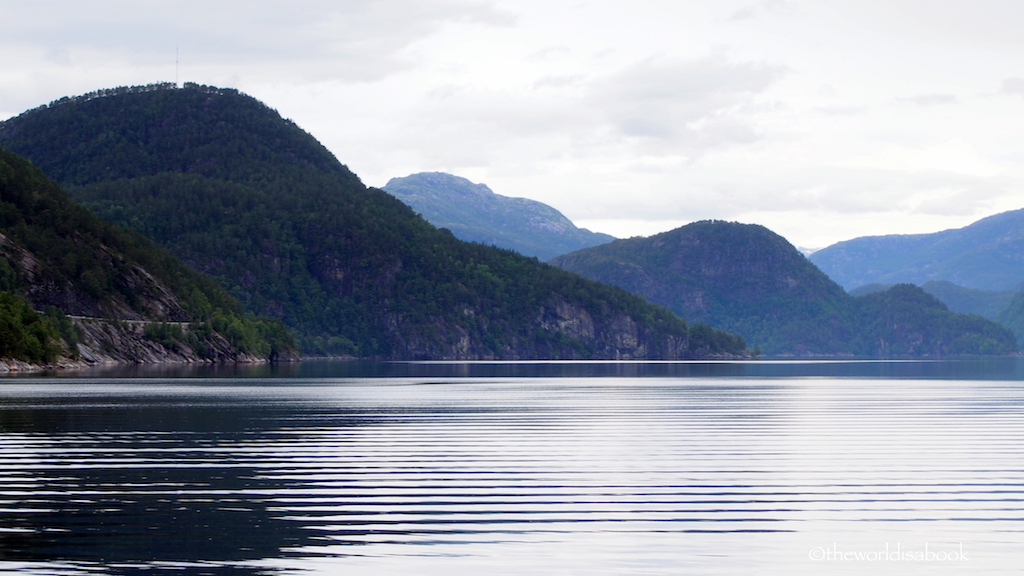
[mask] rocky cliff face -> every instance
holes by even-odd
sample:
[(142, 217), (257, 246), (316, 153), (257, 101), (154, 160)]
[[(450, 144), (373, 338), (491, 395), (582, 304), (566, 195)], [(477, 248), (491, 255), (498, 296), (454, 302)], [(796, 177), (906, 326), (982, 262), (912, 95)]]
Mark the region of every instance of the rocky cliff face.
[[(439, 317), (431, 330), (412, 331), (403, 325), (403, 319), (397, 315), (389, 315), (388, 332), (396, 341), (396, 358), (463, 360), (576, 359), (599, 358), (613, 360), (658, 359), (672, 360), (715, 357), (728, 358), (742, 358), (750, 355), (740, 347), (726, 352), (712, 344), (693, 341), (685, 329), (676, 333), (655, 332), (626, 313), (619, 312), (608, 315), (596, 315), (574, 302), (556, 295), (535, 311), (533, 322), (536, 331), (527, 337), (513, 337), (496, 350), (486, 345), (486, 325), (479, 326), (479, 331), (471, 331), (464, 325), (447, 322)], [(476, 315), (475, 311), (467, 308), (462, 311), (468, 316)]]
[[(198, 364), (221, 363), (266, 363), (268, 358), (241, 352), (222, 335), (215, 333), (202, 335), (200, 345), (195, 344), (199, 338), (189, 323), (175, 323), (182, 331), (183, 338), (177, 339), (155, 339), (146, 333), (146, 327), (165, 325), (158, 322), (77, 317), (70, 319), (77, 332), (77, 341), (72, 348), (54, 362), (45, 366), (7, 358), (0, 359), (0, 373), (33, 372), (45, 369), (81, 369), (99, 365), (136, 364)], [(301, 358), (293, 351), (289, 351), (274, 360), (286, 362), (297, 362)]]
[[(266, 361), (266, 359), (238, 352), (221, 334), (204, 335), (201, 346), (192, 347), (186, 338), (158, 340), (147, 336), (145, 328), (157, 324), (151, 322), (77, 318), (72, 321), (82, 335), (76, 347), (80, 359), (88, 364), (210, 363), (219, 362), (251, 363)], [(188, 323), (174, 324), (181, 329), (184, 336), (193, 332)]]
[(188, 319), (188, 315), (170, 290), (140, 266), (131, 262), (102, 245), (88, 246), (86, 239), (79, 239), (83, 249), (95, 250), (108, 268), (118, 270), (116, 295), (127, 293), (133, 295), (133, 302), (128, 304), (123, 297), (97, 297), (77, 287), (70, 281), (58, 279), (47, 273), (45, 261), (0, 233), (0, 257), (5, 258), (22, 276), (28, 287), (24, 295), (38, 310), (50, 304), (71, 315), (128, 320), (154, 319), (168, 321), (182, 321)]
[[(68, 314), (77, 332), (77, 338), (56, 365), (67, 367), (98, 364), (232, 362), (258, 362), (262, 359), (238, 351), (221, 334), (212, 333), (185, 339), (190, 332), (189, 316), (171, 290), (141, 267), (101, 245), (90, 248), (100, 253), (111, 268), (121, 270), (116, 280), (123, 285), (117, 294), (130, 293), (133, 297), (131, 304), (120, 298), (99, 298), (77, 287), (72, 282), (55, 280), (46, 270), (45, 262), (0, 232), (0, 258), (4, 258), (28, 284), (24, 296), (38, 311), (52, 305)], [(181, 330), (182, 339), (165, 338), (164, 344), (146, 335), (146, 327), (159, 325), (170, 321)], [(26, 363), (6, 362), (7, 367), (22, 371), (38, 368)]]

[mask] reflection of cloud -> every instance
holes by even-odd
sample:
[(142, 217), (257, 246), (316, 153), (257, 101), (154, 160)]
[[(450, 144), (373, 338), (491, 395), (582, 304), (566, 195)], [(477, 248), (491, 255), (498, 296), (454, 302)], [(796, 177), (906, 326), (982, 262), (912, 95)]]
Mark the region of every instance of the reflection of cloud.
[(687, 61), (646, 61), (622, 71), (608, 79), (596, 90), (595, 101), (618, 132), (624, 136), (716, 145), (731, 142), (750, 142), (753, 131), (723, 117), (735, 107), (745, 102), (753, 95), (762, 91), (783, 75), (782, 68), (750, 63), (730, 63), (717, 56), (701, 60)]

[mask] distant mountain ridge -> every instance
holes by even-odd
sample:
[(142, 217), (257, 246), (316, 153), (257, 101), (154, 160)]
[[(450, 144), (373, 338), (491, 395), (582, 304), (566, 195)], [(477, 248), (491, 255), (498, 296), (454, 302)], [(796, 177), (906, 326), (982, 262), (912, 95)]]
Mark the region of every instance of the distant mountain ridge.
[(966, 227), (928, 234), (861, 237), (838, 243), (813, 253), (808, 258), (831, 278), (848, 290), (868, 284), (910, 283), (920, 285), (930, 281), (945, 281), (968, 288), (997, 291), (1016, 289), (1024, 282), (1024, 209), (997, 214), (980, 220)]
[(534, 200), (499, 195), (483, 184), (476, 184), (464, 178), (441, 172), (425, 172), (390, 180), (382, 189), (403, 201), (435, 226), (449, 229), (459, 239), (509, 249), (545, 261), (562, 254), (612, 241), (615, 237), (579, 228), (555, 208)]
[(631, 238), (579, 251), (552, 260), (553, 264), (597, 280), (616, 285), (663, 305), (691, 321), (707, 322), (742, 335), (748, 343), (771, 355), (941, 356), (948, 354), (1004, 354), (1016, 352), (1015, 338), (1005, 328), (983, 318), (956, 314), (919, 288), (904, 284), (861, 298), (853, 298), (823, 273), (785, 239), (762, 226), (718, 221), (702, 221), (647, 238)]

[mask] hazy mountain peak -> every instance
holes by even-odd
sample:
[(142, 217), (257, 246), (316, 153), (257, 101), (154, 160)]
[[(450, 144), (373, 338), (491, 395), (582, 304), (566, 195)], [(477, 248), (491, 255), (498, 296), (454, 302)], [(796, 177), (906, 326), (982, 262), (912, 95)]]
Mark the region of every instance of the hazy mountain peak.
[(1024, 210), (1015, 210), (990, 216), (963, 228), (946, 230), (929, 234), (895, 235), (861, 237), (835, 244), (814, 253), (809, 258), (829, 276), (849, 290), (865, 284), (889, 284), (907, 282), (920, 285), (932, 280), (948, 281), (967, 288), (997, 291), (1011, 289), (1024, 281)]
[(487, 185), (474, 183), (465, 178), (442, 172), (421, 172), (405, 177), (393, 178), (382, 188), (388, 191), (394, 189), (410, 196), (439, 197), (448, 197), (454, 195), (491, 199), (496, 195)]
[(450, 229), (455, 236), (463, 240), (502, 247), (544, 260), (583, 248), (599, 245), (615, 239), (611, 236), (579, 228), (555, 208), (531, 199), (504, 196), (493, 192), (487, 185), (474, 183), (465, 178), (441, 172), (425, 172), (392, 179), (382, 188), (411, 207), (436, 226)]

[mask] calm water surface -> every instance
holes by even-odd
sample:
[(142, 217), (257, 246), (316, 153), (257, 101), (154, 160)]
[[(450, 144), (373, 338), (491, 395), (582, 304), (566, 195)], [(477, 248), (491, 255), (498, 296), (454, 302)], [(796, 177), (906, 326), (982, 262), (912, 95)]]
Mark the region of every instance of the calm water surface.
[(365, 364), (309, 363), (294, 367), (215, 372), (139, 372), (0, 379), (0, 572), (24, 574), (605, 574), (699, 575), (764, 574), (1024, 574), (1024, 368), (1018, 359), (977, 362), (676, 364)]

